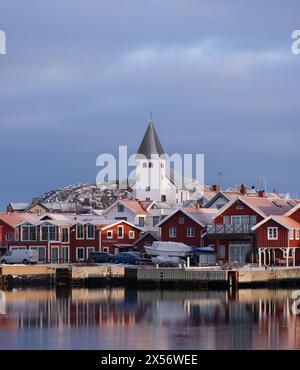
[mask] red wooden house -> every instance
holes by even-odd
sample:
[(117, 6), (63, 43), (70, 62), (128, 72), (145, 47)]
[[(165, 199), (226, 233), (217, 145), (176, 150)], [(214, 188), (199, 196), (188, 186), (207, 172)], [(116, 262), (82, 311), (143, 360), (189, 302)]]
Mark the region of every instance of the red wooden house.
[(261, 196), (253, 197), (244, 196), (227, 203), (224, 207), (220, 209), (220, 212), (214, 220), (214, 224), (206, 226), (207, 235), (210, 239), (214, 239), (217, 256), (219, 261), (228, 262), (237, 262), (243, 264), (251, 262), (256, 262), (257, 249), (256, 234), (253, 226), (261, 222), (271, 215), (279, 216), (284, 214), (294, 208), (297, 202), (280, 199), (275, 199), (264, 197), (264, 193), (261, 193)]
[(193, 208), (186, 208), (184, 209), (177, 209), (174, 213), (163, 220), (158, 225), (161, 229), (161, 241), (168, 241), (181, 242), (187, 245), (197, 247), (201, 247), (206, 246), (210, 244), (210, 242), (207, 238), (203, 238), (203, 232), (207, 224), (212, 222), (212, 218), (219, 212), (215, 209), (207, 209), (203, 208), (199, 209)]
[(300, 203), (282, 216), (272, 215), (268, 217), (253, 227), (252, 230), (256, 231), (257, 237), (258, 257), (259, 265), (266, 265), (283, 264), (287, 266), (292, 265), (294, 266), (300, 264)]
[(104, 252), (114, 253), (123, 252), (134, 249), (135, 242), (139, 240), (142, 234), (142, 230), (138, 227), (126, 221), (122, 220), (106, 226), (101, 228), (100, 243), (100, 250)]

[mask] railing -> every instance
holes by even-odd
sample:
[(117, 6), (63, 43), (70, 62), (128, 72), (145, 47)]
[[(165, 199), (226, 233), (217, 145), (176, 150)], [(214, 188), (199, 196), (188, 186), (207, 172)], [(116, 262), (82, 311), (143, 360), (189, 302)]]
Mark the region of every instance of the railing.
[(253, 233), (251, 229), (252, 225), (246, 224), (227, 224), (221, 225), (214, 224), (210, 225), (207, 225), (206, 229), (206, 233), (209, 234), (246, 234)]

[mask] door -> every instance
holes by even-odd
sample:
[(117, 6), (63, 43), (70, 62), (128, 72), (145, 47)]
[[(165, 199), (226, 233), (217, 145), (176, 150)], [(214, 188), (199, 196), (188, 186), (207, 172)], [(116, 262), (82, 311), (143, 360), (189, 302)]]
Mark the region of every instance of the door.
[(61, 262), (66, 263), (70, 262), (69, 261), (69, 248), (68, 246), (65, 246), (61, 247)]
[(252, 249), (251, 244), (229, 244), (229, 260), (230, 262), (234, 262), (244, 264), (246, 263), (246, 257)]
[(46, 248), (43, 246), (39, 247), (30, 247), (30, 250), (36, 250), (38, 254), (38, 262), (46, 262)]
[(56, 263), (59, 262), (59, 248), (57, 247), (51, 247), (51, 261), (52, 263)]

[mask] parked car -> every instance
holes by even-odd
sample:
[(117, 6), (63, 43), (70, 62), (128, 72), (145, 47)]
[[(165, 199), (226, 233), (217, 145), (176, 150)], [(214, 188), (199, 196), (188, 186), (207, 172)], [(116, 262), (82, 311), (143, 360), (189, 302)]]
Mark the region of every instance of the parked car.
[(138, 254), (134, 252), (124, 252), (115, 255), (114, 254), (111, 260), (112, 264), (113, 263), (134, 264), (135, 265), (139, 264), (141, 260), (141, 256)]
[(38, 262), (38, 254), (36, 250), (32, 250), (28, 249), (29, 250), (11, 250), (5, 253), (0, 259), (0, 263), (3, 264), (34, 264)]
[(184, 260), (179, 257), (173, 256), (158, 256), (156, 257), (152, 257), (152, 261), (154, 265), (158, 264), (161, 267), (179, 267), (179, 266), (184, 264), (185, 262)]
[(106, 252), (93, 252), (89, 254), (88, 262), (93, 263), (105, 263), (110, 262), (113, 256), (114, 255)]

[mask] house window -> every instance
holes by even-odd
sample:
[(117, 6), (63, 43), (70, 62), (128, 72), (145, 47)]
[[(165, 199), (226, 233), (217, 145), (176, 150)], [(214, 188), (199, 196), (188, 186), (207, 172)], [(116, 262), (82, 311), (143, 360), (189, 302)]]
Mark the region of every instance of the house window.
[(69, 241), (69, 229), (67, 228), (62, 228), (62, 242), (64, 243), (68, 243)]
[(244, 208), (245, 207), (241, 204), (238, 204), (236, 207), (237, 210), (243, 210)]
[(171, 238), (175, 238), (177, 235), (177, 229), (175, 227), (171, 227), (170, 229), (169, 227), (169, 237)]
[(89, 258), (91, 253), (94, 253), (95, 251), (95, 247), (88, 247), (87, 250), (87, 258)]
[(12, 233), (7, 233), (6, 236), (6, 241), (12, 241), (13, 239), (14, 234)]
[(179, 224), (184, 224), (185, 223), (185, 219), (183, 218), (179, 218)]
[(22, 229), (22, 241), (36, 241), (37, 237), (36, 231), (36, 227), (34, 226), (23, 226)]
[(109, 253), (109, 248), (107, 247), (103, 247), (102, 250), (103, 252), (108, 253)]
[(164, 202), (168, 201), (167, 200), (167, 199), (166, 195), (162, 195), (161, 197), (161, 201)]
[(296, 240), (300, 240), (300, 229), (296, 229)]
[(143, 168), (147, 168), (147, 163), (145, 161), (143, 164)]
[(80, 247), (77, 247), (76, 250), (76, 260), (80, 261), (84, 260), (84, 248)]
[(113, 239), (113, 231), (112, 230), (108, 230), (107, 233), (107, 239)]
[(226, 258), (226, 250), (225, 245), (220, 245), (219, 248), (219, 258), (223, 259)]
[(245, 215), (246, 216), (232, 216), (231, 219), (231, 223), (234, 224), (249, 224), (250, 220), (249, 222), (249, 216)]
[(124, 205), (119, 204), (118, 207), (118, 213), (124, 213), (125, 209)]
[(95, 226), (90, 224), (88, 225), (87, 226), (87, 239), (94, 239), (95, 237)]
[(250, 215), (250, 225), (253, 226), (257, 224), (257, 216), (256, 215), (252, 215), (251, 217)]
[(83, 225), (78, 224), (77, 226), (76, 224), (76, 239), (84, 239), (84, 229)]
[(268, 240), (278, 240), (278, 227), (268, 227)]
[(224, 216), (223, 219), (224, 224), (226, 225), (230, 225), (231, 223), (231, 221), (229, 220), (231, 220), (230, 216)]
[(151, 189), (151, 187), (149, 186), (148, 187), (147, 185), (146, 190), (148, 193)]
[(294, 240), (294, 229), (293, 229), (289, 231), (289, 238), (290, 240)]
[(193, 227), (189, 227), (191, 228), (187, 228), (187, 237), (194, 237), (195, 235), (195, 228)]
[(41, 226), (41, 241), (53, 241), (57, 240), (56, 231), (56, 227), (52, 225), (45, 225)]
[(145, 219), (143, 217), (139, 217), (139, 227), (144, 227), (145, 225)]
[(158, 216), (154, 216), (153, 219), (153, 227), (154, 227), (159, 223), (160, 219), (160, 217)]
[(129, 231), (129, 239), (135, 239), (135, 231)]
[(118, 238), (123, 239), (124, 237), (124, 227), (122, 226), (118, 226)]
[(152, 200), (150, 198), (146, 198), (146, 201), (149, 202)]
[(149, 168), (152, 168), (153, 167), (153, 163), (151, 162), (149, 162)]

